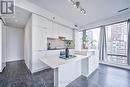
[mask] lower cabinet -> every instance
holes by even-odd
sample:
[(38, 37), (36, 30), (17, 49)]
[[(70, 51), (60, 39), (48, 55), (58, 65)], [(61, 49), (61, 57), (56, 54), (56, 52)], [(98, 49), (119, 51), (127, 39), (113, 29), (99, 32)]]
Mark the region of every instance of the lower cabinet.
[(99, 58), (98, 54), (99, 56), (98, 51), (92, 51), (87, 53), (90, 53), (87, 55), (90, 55), (90, 57), (82, 60), (81, 69), (82, 76), (83, 75), (87, 77), (91, 74), (98, 68), (99, 62)]
[(43, 51), (39, 52), (41, 51), (34, 51), (32, 54), (32, 73), (34, 73), (48, 68), (48, 66), (42, 62), (41, 63), (40, 58), (44, 57), (44, 52)]

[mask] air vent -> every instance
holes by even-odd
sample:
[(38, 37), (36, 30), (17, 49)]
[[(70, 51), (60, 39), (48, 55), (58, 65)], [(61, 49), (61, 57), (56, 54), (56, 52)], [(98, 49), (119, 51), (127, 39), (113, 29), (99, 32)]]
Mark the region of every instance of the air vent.
[(128, 10), (130, 8), (125, 8), (120, 10), (117, 12), (122, 12)]

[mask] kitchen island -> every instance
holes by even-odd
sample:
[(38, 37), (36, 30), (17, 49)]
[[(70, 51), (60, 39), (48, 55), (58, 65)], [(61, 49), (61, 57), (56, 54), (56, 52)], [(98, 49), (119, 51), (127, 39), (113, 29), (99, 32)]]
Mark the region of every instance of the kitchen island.
[[(92, 52), (88, 53), (87, 55), (82, 55), (72, 54), (76, 56), (74, 58), (66, 59), (59, 58), (59, 54), (51, 55), (46, 54), (46, 56), (45, 57), (40, 59), (41, 61), (53, 69), (54, 69), (54, 87), (64, 87), (66, 86), (80, 76), (83, 75), (87, 77), (90, 75), (89, 70), (89, 61), (92, 55), (93, 55)], [(94, 70), (96, 69), (95, 67)], [(91, 72), (92, 74), (92, 71)]]

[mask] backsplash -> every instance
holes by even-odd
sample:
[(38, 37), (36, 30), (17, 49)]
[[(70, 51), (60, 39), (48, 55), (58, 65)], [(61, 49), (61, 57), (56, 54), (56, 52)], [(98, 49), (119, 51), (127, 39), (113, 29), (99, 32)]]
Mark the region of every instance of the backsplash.
[(50, 50), (56, 50), (65, 49), (66, 47), (66, 42), (70, 41), (69, 42), (71, 43), (71, 46), (69, 48), (73, 49), (74, 48), (73, 41), (72, 40), (64, 40), (57, 38), (47, 38), (47, 49)]

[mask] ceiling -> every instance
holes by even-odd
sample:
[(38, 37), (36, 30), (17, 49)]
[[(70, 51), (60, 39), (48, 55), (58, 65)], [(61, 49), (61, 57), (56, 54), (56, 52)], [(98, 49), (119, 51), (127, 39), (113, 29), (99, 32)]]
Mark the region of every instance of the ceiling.
[(4, 18), (4, 20), (7, 26), (9, 26), (19, 28), (24, 29), (29, 18), (29, 16), (32, 14), (30, 12), (18, 7), (16, 7), (15, 10), (15, 14), (11, 17)]
[(86, 15), (81, 14), (68, 0), (27, 0), (41, 7), (42, 8), (43, 8), (59, 16), (80, 26), (86, 24), (93, 23), (93, 22), (101, 20), (107, 18), (117, 15), (124, 13), (125, 12), (119, 13), (118, 11), (125, 8), (129, 8), (128, 11), (130, 11), (130, 0), (78, 0), (81, 2), (81, 6), (87, 11)]

